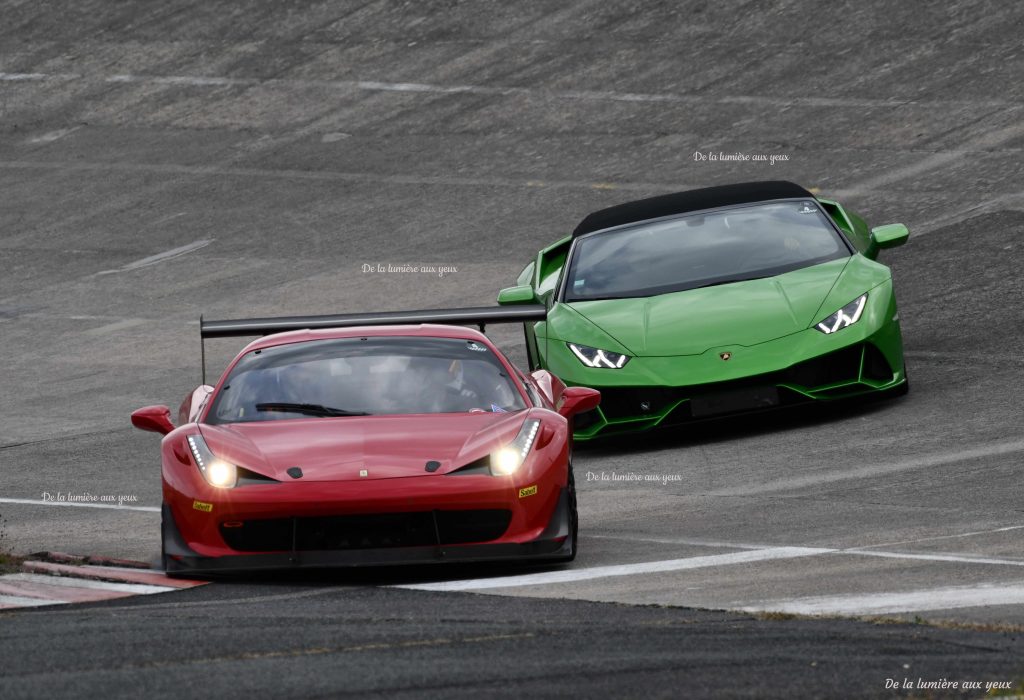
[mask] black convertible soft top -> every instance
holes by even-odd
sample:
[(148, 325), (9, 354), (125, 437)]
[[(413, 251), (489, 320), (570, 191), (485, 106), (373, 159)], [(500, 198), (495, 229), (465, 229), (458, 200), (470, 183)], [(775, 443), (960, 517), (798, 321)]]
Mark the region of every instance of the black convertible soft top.
[(703, 188), (628, 202), (591, 213), (583, 219), (573, 232), (573, 238), (591, 232), (642, 221), (689, 212), (726, 206), (781, 199), (800, 198), (813, 198), (812, 194), (797, 184), (786, 181), (756, 181)]

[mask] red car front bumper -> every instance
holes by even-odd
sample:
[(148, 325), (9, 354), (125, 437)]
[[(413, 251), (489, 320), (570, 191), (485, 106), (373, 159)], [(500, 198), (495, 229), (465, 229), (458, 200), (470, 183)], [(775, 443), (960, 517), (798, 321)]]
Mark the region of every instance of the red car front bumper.
[(165, 566), (170, 574), (212, 574), (220, 572), (305, 567), (340, 567), (527, 559), (558, 559), (570, 556), (573, 544), (570, 495), (564, 469), (549, 467), (539, 474), (528, 472), (518, 478), (454, 474), (360, 481), (274, 483), (242, 486), (227, 490), (210, 488), (199, 475), (176, 470), (169, 482), (165, 471), (162, 533)]

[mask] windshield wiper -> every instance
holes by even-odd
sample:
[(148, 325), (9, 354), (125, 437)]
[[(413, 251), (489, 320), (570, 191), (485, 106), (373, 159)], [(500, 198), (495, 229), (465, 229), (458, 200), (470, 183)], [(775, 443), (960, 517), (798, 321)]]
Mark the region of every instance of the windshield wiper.
[(722, 285), (764, 279), (768, 279), (772, 275), (757, 275), (759, 276), (731, 278), (692, 286), (684, 286), (666, 289), (662, 287), (643, 289), (628, 293), (617, 295), (594, 297), (587, 296), (583, 297), (567, 296), (564, 301), (571, 302), (583, 302), (646, 298), (668, 294), (688, 291)]
[(722, 285), (756, 280), (768, 278), (764, 276), (756, 276), (754, 277), (742, 277), (712, 282), (694, 287), (690, 287), (682, 291), (687, 291), (691, 289), (698, 289)]
[(279, 402), (257, 403), (255, 409), (261, 412), (288, 412), (314, 416), (329, 417), (352, 416), (366, 416), (372, 414), (365, 412), (353, 411), (316, 404)]

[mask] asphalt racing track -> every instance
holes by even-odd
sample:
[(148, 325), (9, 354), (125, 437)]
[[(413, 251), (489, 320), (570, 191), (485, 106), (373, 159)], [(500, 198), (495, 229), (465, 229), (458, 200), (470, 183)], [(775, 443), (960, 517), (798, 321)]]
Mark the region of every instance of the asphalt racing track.
[[(1024, 559), (1021, 266), (1024, 215), (1024, 59), (1018, 30), (1024, 16), (1015, 3), (573, 2), (51, 2), (3, 0), (0, 9), (0, 502), (3, 548), (20, 554), (48, 549), (151, 561), (158, 551), (158, 438), (129, 428), (129, 411), (150, 403), (176, 404), (200, 381), (197, 319), (491, 304), (531, 255), (594, 209), (629, 199), (709, 184), (782, 177), (835, 197), (876, 224), (900, 221), (911, 227), (911, 242), (883, 258), (894, 270), (913, 389), (905, 399), (629, 439), (577, 449), (582, 552), (572, 566), (534, 570), (487, 568), (266, 577), (101, 603), (0, 612), (0, 696), (68, 697), (435, 695), (565, 696), (931, 697), (945, 691), (888, 689), (887, 679), (1014, 681), (1024, 678)], [(123, 508), (43, 506), (44, 493), (127, 496)], [(694, 161), (694, 151), (786, 156), (778, 162)], [(363, 272), (376, 264), (450, 266), (445, 274)], [(232, 340), (210, 343), (209, 364), (217, 372), (240, 345)], [(493, 336), (521, 358), (521, 333), (496, 328)]]

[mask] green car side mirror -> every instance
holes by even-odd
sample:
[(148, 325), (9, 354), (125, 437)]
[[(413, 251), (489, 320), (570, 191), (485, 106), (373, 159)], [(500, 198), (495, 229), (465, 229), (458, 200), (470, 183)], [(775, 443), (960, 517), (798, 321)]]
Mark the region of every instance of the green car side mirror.
[(522, 285), (503, 289), (498, 294), (497, 301), (499, 305), (526, 304), (536, 303), (537, 300), (533, 288), (528, 285)]
[(909, 235), (909, 229), (903, 224), (895, 223), (876, 227), (871, 230), (871, 236), (876, 247), (880, 249), (892, 248), (902, 245), (907, 242)]

